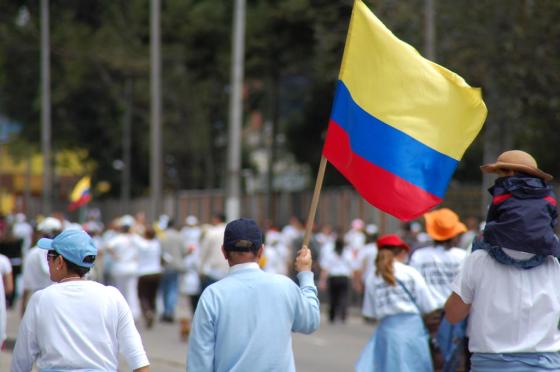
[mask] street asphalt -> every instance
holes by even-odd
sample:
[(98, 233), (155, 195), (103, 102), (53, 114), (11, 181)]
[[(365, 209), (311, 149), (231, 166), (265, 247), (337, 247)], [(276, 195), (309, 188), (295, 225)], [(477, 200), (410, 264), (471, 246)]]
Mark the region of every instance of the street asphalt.
[[(311, 335), (294, 334), (293, 343), (297, 372), (339, 372), (352, 371), (355, 362), (373, 330), (372, 326), (363, 322), (357, 309), (352, 309), (350, 317), (345, 324), (339, 323), (329, 324), (324, 313), (327, 306), (323, 305), (322, 323), (320, 329)], [(151, 372), (173, 372), (186, 370), (186, 359), (187, 343), (181, 340), (179, 332), (179, 323), (174, 324), (158, 323), (151, 329), (146, 329), (140, 324), (138, 325), (151, 365)], [(0, 371), (9, 371), (11, 359), (10, 347), (17, 334), (19, 318), (14, 310), (8, 312), (8, 349), (0, 352)], [(119, 371), (129, 371), (125, 362), (121, 361)]]

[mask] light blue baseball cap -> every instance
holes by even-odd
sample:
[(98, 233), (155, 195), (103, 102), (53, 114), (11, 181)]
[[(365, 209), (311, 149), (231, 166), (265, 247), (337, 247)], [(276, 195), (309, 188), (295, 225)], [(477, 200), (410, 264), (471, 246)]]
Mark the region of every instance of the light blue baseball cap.
[(97, 249), (91, 237), (84, 230), (68, 229), (58, 235), (53, 239), (43, 238), (38, 241), (38, 247), (47, 250), (54, 250), (61, 255), (67, 260), (81, 267), (91, 268), (94, 264), (94, 262), (86, 262), (90, 260), (83, 261), (89, 256), (97, 256)]

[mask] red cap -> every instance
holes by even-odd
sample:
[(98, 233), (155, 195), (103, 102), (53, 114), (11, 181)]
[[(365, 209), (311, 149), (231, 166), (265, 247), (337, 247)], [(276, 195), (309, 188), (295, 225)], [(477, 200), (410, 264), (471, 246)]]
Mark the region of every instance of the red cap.
[(400, 247), (404, 249), (409, 252), (410, 252), (410, 247), (396, 234), (387, 234), (378, 238), (377, 243), (378, 248), (380, 249), (387, 246)]

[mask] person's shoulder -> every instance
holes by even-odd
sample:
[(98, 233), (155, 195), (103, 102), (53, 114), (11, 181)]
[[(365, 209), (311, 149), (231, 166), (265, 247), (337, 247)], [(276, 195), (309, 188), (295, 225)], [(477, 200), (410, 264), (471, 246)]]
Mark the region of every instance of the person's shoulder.
[(41, 255), (41, 253), (45, 251), (37, 246), (34, 246), (28, 251), (26, 259), (36, 259), (36, 257)]
[(394, 266), (395, 266), (395, 270), (397, 274), (401, 274), (414, 277), (419, 276), (421, 276), (420, 272), (415, 268), (411, 266), (395, 261)]
[(411, 261), (416, 260), (423, 260), (432, 257), (434, 253), (435, 249), (432, 245), (420, 248), (419, 248), (413, 251), (412, 255), (411, 256)]
[(479, 249), (465, 256), (464, 263), (464, 265), (468, 265), (481, 266), (486, 265), (491, 262), (493, 262), (493, 258), (488, 254), (488, 252), (483, 249)]
[(467, 256), (467, 251), (461, 248), (454, 247), (449, 250), (449, 251), (452, 255), (458, 258), (463, 259)]
[(559, 258), (552, 256), (547, 256), (545, 263), (546, 265), (556, 271), (560, 272), (560, 263)]
[(263, 279), (272, 283), (277, 283), (281, 285), (292, 285), (297, 286), (295, 282), (292, 279), (285, 275), (273, 273), (263, 272)]

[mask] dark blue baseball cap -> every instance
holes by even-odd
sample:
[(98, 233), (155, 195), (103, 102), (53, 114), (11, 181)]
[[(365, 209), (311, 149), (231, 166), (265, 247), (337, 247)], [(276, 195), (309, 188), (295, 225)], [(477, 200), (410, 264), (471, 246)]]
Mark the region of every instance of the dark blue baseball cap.
[(37, 243), (38, 247), (47, 250), (54, 250), (67, 260), (81, 267), (91, 268), (94, 264), (94, 262), (90, 260), (84, 260), (89, 256), (97, 256), (97, 249), (91, 237), (84, 230), (68, 229), (57, 235), (54, 239), (42, 238)]
[(224, 241), (223, 246), (228, 251), (248, 252), (251, 251), (256, 252), (262, 245), (262, 233), (254, 220), (245, 218), (241, 218), (227, 223), (224, 234)]

